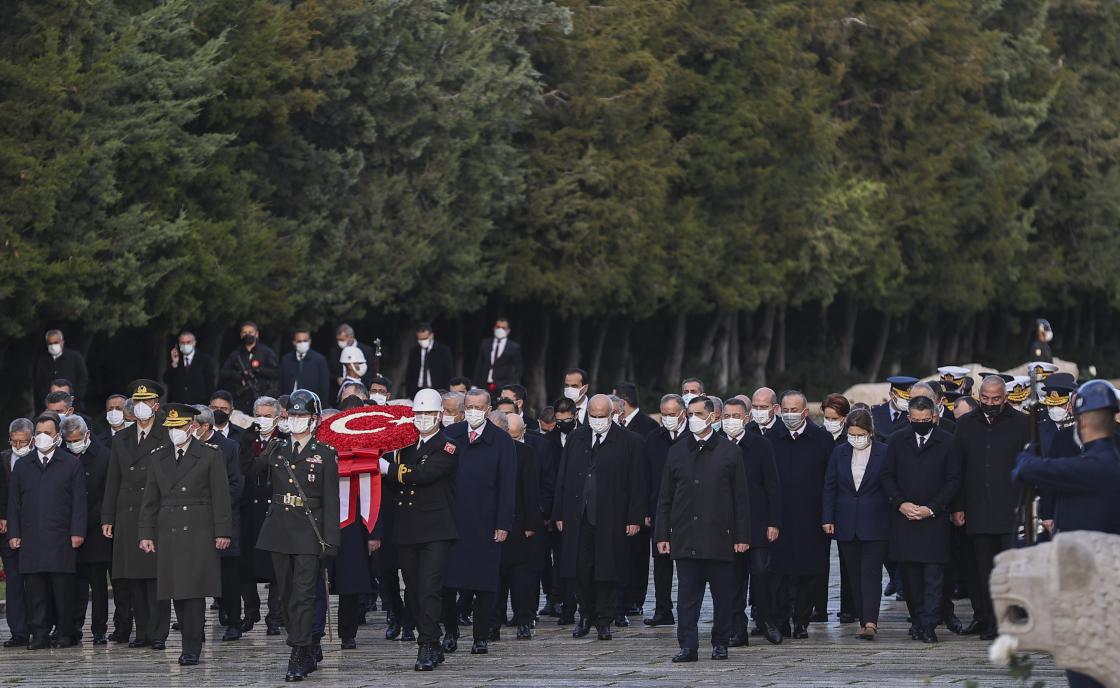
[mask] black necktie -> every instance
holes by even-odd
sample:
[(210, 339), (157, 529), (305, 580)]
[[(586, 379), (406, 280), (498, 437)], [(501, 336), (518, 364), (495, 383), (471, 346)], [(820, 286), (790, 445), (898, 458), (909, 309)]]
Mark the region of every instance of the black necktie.
[(299, 382), (301, 381), (302, 373), (304, 362), (305, 355), (297, 355), (297, 376), (296, 374), (297, 389), (299, 386)]
[(139, 434), (139, 444), (142, 444), (146, 438), (147, 434), (147, 432), (142, 430)]
[(594, 436), (592, 449), (595, 450), (599, 447), (601, 440), (601, 435), (595, 434)]
[(926, 442), (926, 438), (923, 436), (919, 436), (919, 449), (925, 448), (924, 447), (924, 446)]
[(176, 463), (178, 466), (181, 462), (183, 458), (184, 454), (184, 450), (182, 449), (178, 449), (176, 459)]
[(300, 452), (300, 445), (298, 442), (294, 442), (293, 445), (293, 456), (298, 456)]

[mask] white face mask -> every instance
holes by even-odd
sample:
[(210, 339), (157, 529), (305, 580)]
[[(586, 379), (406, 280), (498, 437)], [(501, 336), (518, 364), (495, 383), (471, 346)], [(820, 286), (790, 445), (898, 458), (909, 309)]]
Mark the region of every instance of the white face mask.
[(48, 353), (52, 356), (57, 356), (61, 354), (62, 350), (62, 344), (48, 344), (47, 347)]
[(588, 418), (588, 424), (590, 428), (595, 434), (602, 435), (606, 433), (612, 423), (611, 417), (602, 418), (590, 416)]
[(426, 415), (416, 415), (413, 419), (414, 425), (421, 434), (427, 434), (436, 428), (438, 424), (436, 416), (424, 414)]
[(258, 416), (255, 420), (259, 428), (260, 434), (269, 434), (275, 428), (275, 418), (271, 417)]
[(744, 431), (745, 425), (744, 419), (732, 417), (723, 418), (722, 425), (723, 429), (732, 437), (737, 437)]
[(1069, 416), (1069, 412), (1065, 406), (1057, 406), (1048, 408), (1048, 415), (1051, 420), (1057, 423), (1065, 422)]
[(680, 419), (676, 416), (662, 416), (662, 423), (663, 427), (670, 432), (675, 432), (680, 426)]
[(499, 340), (505, 339), (508, 336), (509, 332), (506, 328), (495, 328), (493, 332), (495, 338)]
[(190, 438), (190, 434), (186, 431), (179, 428), (171, 428), (169, 431), (169, 438), (173, 445), (177, 447), (180, 447), (188, 442)]
[(441, 417), (441, 422), (443, 427), (447, 427), (455, 423), (456, 421), (454, 417), (449, 415), (445, 414)]
[(193, 354), (195, 349), (195, 344), (180, 344), (179, 347), (181, 354), (185, 356), (189, 356)]
[(582, 386), (577, 388), (567, 387), (563, 388), (563, 393), (564, 397), (569, 399), (573, 401), (577, 401), (581, 398), (582, 394)]
[(51, 451), (57, 445), (57, 439), (46, 433), (38, 433), (34, 438), (34, 444), (35, 448), (44, 453)]
[(751, 412), (751, 417), (754, 422), (761, 427), (767, 425), (771, 420), (771, 415), (769, 411), (765, 410), (753, 409), (752, 407)]
[(717, 432), (718, 432), (722, 429), (723, 425), (723, 421), (721, 420), (719, 421), (715, 421), (712, 425), (713, 430)]
[(907, 413), (909, 408), (909, 400), (900, 398), (894, 398), (893, 404), (896, 410), (900, 413)]
[(113, 409), (106, 412), (105, 416), (107, 421), (110, 425), (115, 427), (121, 425), (124, 421), (124, 412), (118, 409)]
[(201, 441), (205, 434), (201, 428), (197, 428), (190, 432), (193, 438)]
[(296, 435), (302, 435), (309, 431), (311, 419), (309, 416), (289, 416), (288, 423), (291, 434)]
[(354, 371), (358, 377), (364, 376), (368, 370), (368, 365), (364, 362), (354, 364)]
[(346, 340), (336, 340), (337, 345), (339, 349), (343, 349), (349, 346), (349, 342)]
[(370, 395), (370, 400), (374, 402), (377, 405), (385, 405), (388, 399), (385, 394), (375, 392)]
[(417, 341), (419, 347), (426, 350), (430, 348), (433, 340), (429, 337), (428, 339), (418, 340)]
[(856, 450), (861, 450), (870, 445), (871, 439), (870, 435), (861, 435), (847, 434), (847, 442)]
[(486, 417), (486, 412), (478, 409), (467, 409), (465, 413), (466, 419), (472, 429), (476, 429), (484, 424)]
[(90, 445), (91, 441), (88, 437), (80, 441), (74, 442), (67, 442), (67, 449), (72, 453), (76, 455), (83, 454)]
[(302, 341), (300, 342), (296, 342), (294, 346), (296, 352), (300, 354), (306, 354), (310, 349), (310, 341)]
[(834, 436), (838, 436), (844, 424), (844, 419), (824, 419), (823, 424), (825, 429)]
[(32, 447), (30, 444), (23, 447), (19, 448), (12, 446), (11, 450), (13, 455), (17, 457), (21, 457), (25, 456), (31, 452)]
[(794, 431), (800, 428), (804, 422), (804, 418), (800, 412), (784, 412), (782, 415), (782, 421), (790, 431)]
[(134, 404), (133, 415), (140, 421), (146, 421), (152, 418), (154, 411), (147, 403), (138, 402)]
[(694, 416), (690, 416), (688, 422), (690, 431), (695, 434), (703, 434), (708, 429), (709, 425), (707, 419)]
[(276, 425), (277, 429), (282, 433), (286, 434), (290, 433), (290, 424), (288, 418), (281, 418), (277, 420)]
[(686, 406), (694, 399), (699, 395), (689, 392), (683, 394), (682, 397)]

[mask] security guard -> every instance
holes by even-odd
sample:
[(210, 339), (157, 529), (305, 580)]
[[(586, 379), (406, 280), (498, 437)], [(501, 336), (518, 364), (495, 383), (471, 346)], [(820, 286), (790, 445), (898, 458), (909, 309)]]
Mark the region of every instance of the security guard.
[[(1057, 459), (1043, 459), (1030, 452), (1021, 453), (1012, 474), (1014, 479), (1053, 491), (1055, 495), (1055, 531), (1090, 530), (1120, 535), (1120, 505), (1115, 498), (1120, 492), (1120, 455), (1115, 438), (1117, 427), (1115, 416), (1119, 407), (1116, 390), (1105, 380), (1091, 380), (1078, 387), (1074, 403), (1075, 435), (1082, 447), (1081, 455)], [(1066, 672), (1071, 688), (1086, 688), (1101, 685), (1092, 679), (1073, 672)]]
[(146, 553), (157, 553), (157, 596), (159, 600), (173, 600), (182, 635), (182, 652), (178, 661), (181, 666), (198, 665), (201, 650), (207, 596), (221, 596), (220, 552), (230, 546), (232, 531), (231, 505), (225, 459), (217, 445), (195, 440), (187, 430), (197, 410), (186, 404), (169, 404), (163, 426), (169, 429), (169, 441), (150, 452), (149, 467), (139, 522), (139, 548)]
[(907, 427), (908, 417), (909, 392), (912, 386), (918, 382), (918, 378), (907, 376), (893, 376), (886, 379), (890, 386), (888, 402), (872, 406), (871, 411), (877, 439), (884, 441), (895, 431)]
[(444, 657), (440, 642), (440, 620), (442, 608), (442, 593), (449, 551), (458, 537), (454, 515), (455, 477), (458, 465), (458, 447), (443, 434), (441, 419), (443, 408), (441, 395), (431, 388), (418, 391), (413, 402), (414, 422), (420, 434), (417, 444), (398, 451), (393, 464), (381, 459), (382, 478), (398, 484), (397, 516), (392, 525), (391, 539), (397, 546), (400, 565), (405, 578), (407, 607), (411, 610), (418, 627), (418, 654), (414, 667), (416, 671), (431, 671)]
[(288, 645), (292, 647), (285, 681), (300, 681), (315, 668), (315, 644), (312, 636), (317, 580), (322, 567), (321, 560), (335, 555), (340, 544), (337, 452), (334, 448), (315, 439), (314, 430), (322, 412), (320, 400), (311, 392), (302, 389), (294, 391), (289, 399), (288, 417), (290, 437), (277, 440), (271, 450), (253, 458), (250, 470), (255, 476), (268, 471), (274, 493), (256, 545), (258, 549), (270, 552), (284, 614)]

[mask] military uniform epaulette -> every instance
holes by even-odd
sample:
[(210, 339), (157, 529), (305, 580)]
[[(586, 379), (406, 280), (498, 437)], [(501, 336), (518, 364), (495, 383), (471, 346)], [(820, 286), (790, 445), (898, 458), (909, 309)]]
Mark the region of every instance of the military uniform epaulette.
[(213, 449), (220, 449), (220, 448), (217, 444), (208, 442), (202, 442), (203, 445), (209, 447)]
[(154, 454), (166, 448), (168, 446), (166, 445), (161, 444), (155, 448), (150, 451), (149, 454)]

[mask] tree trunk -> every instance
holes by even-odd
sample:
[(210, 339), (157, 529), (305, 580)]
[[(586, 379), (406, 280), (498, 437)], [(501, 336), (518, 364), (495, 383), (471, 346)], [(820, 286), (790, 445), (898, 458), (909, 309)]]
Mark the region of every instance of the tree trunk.
[(953, 357), (956, 362), (952, 364), (968, 363), (972, 362), (973, 356), (973, 332), (976, 326), (977, 314), (972, 314), (966, 320), (962, 329), (958, 334), (957, 341), (958, 348)]
[(786, 370), (786, 323), (787, 305), (779, 305), (776, 317), (774, 343), (772, 352), (773, 358), (772, 369), (777, 373), (784, 373)]
[(854, 348), (856, 328), (859, 310), (859, 303), (854, 297), (848, 297), (843, 300), (843, 323), (840, 331), (839, 352), (839, 366), (842, 372), (851, 374), (853, 366), (852, 359)]
[(1097, 323), (1095, 299), (1089, 299), (1086, 305), (1088, 320), (1088, 326), (1086, 348), (1091, 351), (1095, 351), (1097, 346)]
[(547, 384), (546, 365), (552, 318), (548, 311), (542, 311), (537, 329), (538, 336), (531, 339), (532, 345), (529, 352), (526, 375), (526, 385), (528, 389), (528, 401), (531, 408), (542, 409), (551, 401), (547, 393)]
[(923, 323), (923, 331), (922, 348), (919, 360), (921, 367), (926, 370), (930, 370), (936, 367), (934, 361), (936, 361), (938, 335), (936, 315), (932, 321)]
[[(401, 316), (396, 324), (396, 334), (392, 342), (383, 342), (383, 351), (387, 356), (383, 355), (381, 365), (382, 373), (392, 381), (393, 385), (391, 397), (396, 399), (396, 390), (401, 388), (402, 381), (406, 384), (402, 386), (408, 390), (413, 390), (415, 386), (415, 380), (411, 381), (404, 380), (407, 368), (409, 354), (412, 346), (416, 346), (415, 341), (415, 333), (412, 327), (408, 326), (407, 320)], [(390, 351), (385, 351), (386, 346), (392, 347)], [(372, 339), (369, 345), (373, 346)]]
[(728, 369), (728, 376), (730, 384), (738, 385), (742, 379), (742, 368), (741, 364), (742, 358), (740, 339), (741, 332), (740, 323), (743, 314), (739, 311), (735, 311), (728, 315), (728, 342), (729, 354), (724, 366)]
[(719, 332), (715, 347), (718, 366), (715, 377), (715, 388), (723, 395), (730, 386), (730, 344), (731, 332), (736, 328), (736, 313), (726, 313), (719, 318), (720, 323)]
[(1076, 350), (1080, 349), (1081, 343), (1082, 304), (1078, 303), (1072, 310), (1072, 314), (1070, 327), (1071, 343), (1072, 348)]
[(709, 368), (712, 364), (715, 354), (715, 347), (716, 337), (723, 320), (722, 313), (717, 312), (706, 317), (705, 328), (701, 341), (698, 354), (698, 366), (702, 368)]
[(628, 319), (624, 319), (620, 324), (621, 329), (620, 338), (620, 349), (619, 353), (620, 357), (616, 375), (620, 381), (637, 382), (630, 376), (633, 356), (631, 350), (631, 338), (633, 326), (633, 322)]
[(604, 318), (596, 321), (598, 326), (595, 335), (591, 358), (589, 365), (590, 390), (601, 389), (599, 383), (602, 359), (605, 343), (609, 329), (609, 319)]
[[(453, 320), (454, 325), (453, 350), (453, 370), (455, 376), (464, 376), (464, 330), (463, 319), (461, 315), (457, 315)], [(473, 374), (472, 370), (469, 374)]]
[(868, 363), (867, 370), (867, 381), (871, 383), (880, 381), (880, 373), (885, 356), (893, 319), (891, 315), (883, 313), (871, 358)]
[(974, 345), (972, 358), (978, 363), (989, 365), (986, 361), (988, 354), (988, 349), (987, 344), (989, 325), (993, 317), (993, 313), (989, 313), (984, 317), (978, 318), (977, 326), (974, 330)]
[(565, 366), (567, 368), (580, 367), (581, 351), (581, 345), (580, 341), (581, 335), (582, 318), (578, 317), (574, 317), (569, 320), (568, 343)]
[(679, 313), (674, 317), (673, 328), (671, 335), (670, 348), (669, 353), (664, 363), (663, 376), (663, 386), (668, 389), (677, 389), (681, 381), (686, 329), (686, 317), (684, 313)]
[[(777, 309), (776, 305), (771, 303), (766, 305), (762, 312), (760, 321), (755, 332), (751, 333), (746, 333), (745, 338), (752, 342), (751, 352), (747, 363), (750, 386), (755, 387), (764, 384), (766, 377), (766, 364), (770, 356), (773, 340)], [(753, 316), (744, 319), (749, 323), (753, 323), (757, 319)]]

